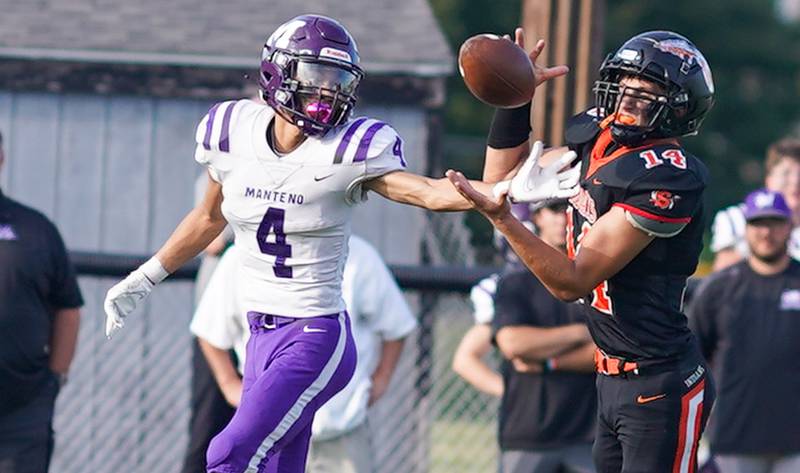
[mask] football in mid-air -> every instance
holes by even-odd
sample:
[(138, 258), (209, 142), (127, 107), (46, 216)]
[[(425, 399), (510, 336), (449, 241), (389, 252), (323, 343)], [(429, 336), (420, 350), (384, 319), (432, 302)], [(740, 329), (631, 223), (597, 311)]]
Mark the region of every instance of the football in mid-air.
[(510, 39), (491, 34), (479, 34), (466, 40), (461, 47), (459, 53), (459, 70), (469, 91), (480, 100), (495, 107), (504, 108), (518, 107), (530, 101), (534, 93), (535, 81), (533, 66), (527, 53)]

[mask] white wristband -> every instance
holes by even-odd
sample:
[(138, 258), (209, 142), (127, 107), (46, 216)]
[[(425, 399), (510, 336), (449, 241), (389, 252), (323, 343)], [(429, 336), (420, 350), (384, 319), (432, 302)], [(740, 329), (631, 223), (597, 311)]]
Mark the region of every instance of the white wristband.
[(169, 274), (155, 255), (139, 267), (142, 272), (153, 284), (157, 284), (166, 278)]

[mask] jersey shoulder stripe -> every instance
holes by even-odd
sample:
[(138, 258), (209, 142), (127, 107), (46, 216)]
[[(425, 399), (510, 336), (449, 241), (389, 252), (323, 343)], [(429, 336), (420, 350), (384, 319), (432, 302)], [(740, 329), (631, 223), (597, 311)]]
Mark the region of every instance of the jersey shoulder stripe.
[(378, 131), (388, 124), (381, 122), (376, 122), (367, 128), (359, 144), (352, 162), (358, 162), (366, 160), (368, 151), (375, 135)]
[(242, 109), (252, 102), (248, 100), (239, 100), (237, 101), (228, 101), (215, 104), (209, 111), (203, 119), (198, 127), (197, 134), (197, 143), (208, 151), (231, 152), (231, 136), (237, 121), (237, 117), (241, 112)]
[(340, 141), (335, 152), (334, 164), (353, 164), (368, 160), (380, 155), (387, 147), (397, 143), (399, 138), (395, 130), (389, 125), (382, 121), (365, 117), (360, 117), (344, 127), (339, 131)]
[(352, 138), (356, 131), (367, 119), (366, 117), (362, 117), (353, 121), (347, 128), (336, 150), (334, 160), (334, 164), (338, 164), (342, 163), (345, 154)]

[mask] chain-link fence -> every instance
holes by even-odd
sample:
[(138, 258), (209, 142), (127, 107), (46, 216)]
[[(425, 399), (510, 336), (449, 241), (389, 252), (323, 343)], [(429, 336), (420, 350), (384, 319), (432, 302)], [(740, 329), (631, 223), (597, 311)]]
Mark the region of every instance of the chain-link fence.
[[(187, 281), (166, 282), (151, 297), (145, 309), (109, 344), (103, 335), (102, 297), (115, 279), (83, 275), (80, 283), (86, 300), (77, 353), (71, 379), (59, 397), (55, 422), (56, 448), (51, 471), (61, 473), (96, 472), (167, 473), (179, 471), (187, 441), (190, 409), (191, 352), (188, 328), (193, 286)], [(497, 400), (476, 392), (451, 370), (452, 356), (461, 338), (473, 323), (472, 309), (466, 294), (471, 281), (479, 279), (487, 270), (403, 268), (393, 268), (420, 320), (420, 328), (408, 338), (388, 394), (370, 410), (369, 423), (378, 473), (469, 472), (494, 472), (497, 460), (496, 433)], [(78, 258), (82, 271), (103, 275), (122, 274), (139, 261), (124, 258), (114, 267), (101, 259)], [(177, 276), (191, 277), (192, 267)]]

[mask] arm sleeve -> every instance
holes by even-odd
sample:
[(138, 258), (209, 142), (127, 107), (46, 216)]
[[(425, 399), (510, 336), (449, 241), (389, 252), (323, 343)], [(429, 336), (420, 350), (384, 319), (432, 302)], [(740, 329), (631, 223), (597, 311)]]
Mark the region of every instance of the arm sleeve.
[(674, 169), (670, 166), (664, 165), (655, 168), (641, 179), (634, 180), (627, 188), (622, 199), (613, 205), (624, 208), (628, 220), (633, 226), (655, 237), (668, 238), (676, 235), (689, 224), (701, 205), (704, 185), (688, 172)]
[[(349, 203), (358, 203), (366, 200), (366, 192), (362, 187), (363, 182), (396, 171), (405, 170), (407, 166), (404, 153), (404, 144), (402, 139), (390, 125), (377, 122), (371, 126), (363, 125), (366, 131), (360, 134), (356, 133), (355, 139), (361, 140), (355, 150), (352, 164), (362, 166), (361, 173), (347, 186), (346, 198)], [(369, 131), (371, 127), (382, 125), (371, 137)]]
[(717, 212), (714, 218), (712, 226), (711, 251), (716, 253), (724, 249), (736, 247), (743, 237), (744, 219), (741, 209), (737, 206), (732, 206)]
[(352, 253), (357, 253), (356, 257), (348, 260), (354, 275), (352, 287), (355, 297), (355, 302), (357, 312), (366, 319), (373, 330), (379, 334), (383, 340), (399, 340), (411, 333), (417, 326), (417, 321), (410, 309), (401, 290), (387, 266), (375, 249), (370, 246), (365, 242), (351, 247)]
[(717, 342), (717, 306), (715, 303), (718, 297), (715, 290), (717, 285), (713, 280), (711, 275), (708, 280), (704, 281), (697, 290), (687, 311), (687, 316), (690, 328), (697, 338), (702, 352), (706, 359), (710, 360), (715, 350)]
[(51, 291), (48, 302), (54, 309), (80, 308), (84, 303), (74, 268), (70, 261), (63, 241), (57, 229), (52, 223), (48, 222), (50, 229), (50, 240), (49, 245), (51, 253), (52, 269), (50, 285)]

